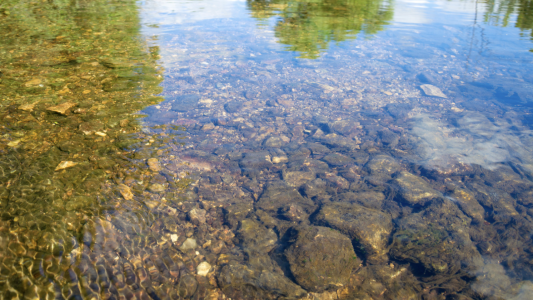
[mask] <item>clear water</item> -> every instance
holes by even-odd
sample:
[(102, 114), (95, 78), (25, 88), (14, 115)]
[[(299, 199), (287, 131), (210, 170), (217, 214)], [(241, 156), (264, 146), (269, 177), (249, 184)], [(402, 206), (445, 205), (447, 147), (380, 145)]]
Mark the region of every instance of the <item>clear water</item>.
[[(532, 3), (526, 1), (184, 1), (159, 0), (76, 3), (6, 3), (0, 7), (6, 26), (19, 29), (2, 46), (2, 156), (0, 242), (0, 289), (4, 298), (184, 299), (530, 299), (533, 294), (533, 131), (533, 32)], [(53, 106), (67, 101), (77, 104), (65, 113), (54, 113)], [(35, 35), (43, 16), (57, 22)], [(66, 44), (58, 33), (68, 27)]]

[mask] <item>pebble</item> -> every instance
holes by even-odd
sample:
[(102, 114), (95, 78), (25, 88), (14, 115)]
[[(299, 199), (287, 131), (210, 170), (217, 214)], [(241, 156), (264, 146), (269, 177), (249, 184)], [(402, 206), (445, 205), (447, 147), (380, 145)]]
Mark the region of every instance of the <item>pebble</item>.
[(149, 187), (149, 190), (153, 192), (157, 192), (157, 193), (165, 191), (165, 186), (161, 184), (157, 183), (153, 184)]
[(61, 161), (57, 167), (56, 167), (55, 171), (57, 171), (73, 167), (78, 164), (78, 163), (71, 161)]
[(77, 104), (70, 102), (66, 102), (59, 105), (47, 108), (48, 111), (50, 111), (58, 113), (64, 115), (66, 115), (68, 110), (73, 107), (77, 105)]
[(204, 224), (206, 221), (206, 210), (195, 208), (196, 209), (192, 209), (189, 213), (189, 217), (191, 220), (199, 220), (197, 221), (201, 224)]
[(25, 83), (26, 88), (27, 87), (30, 87), (35, 86), (41, 84), (42, 81), (39, 79), (33, 79)]
[(419, 87), (424, 91), (424, 93), (428, 96), (430, 96), (443, 98), (447, 98), (447, 97), (439, 88), (429, 84), (424, 84)]
[(26, 111), (30, 112), (33, 111), (33, 110), (35, 106), (38, 102), (33, 102), (35, 103), (28, 104), (24, 104), (20, 106), (19, 107), (20, 110)]
[(133, 194), (131, 190), (127, 185), (123, 184), (119, 184), (118, 187), (120, 194), (125, 198), (123, 199), (129, 200), (133, 199)]
[(208, 124), (204, 124), (201, 129), (201, 130), (205, 131), (212, 130), (216, 127), (215, 126), (213, 123), (206, 123)]
[(179, 248), (181, 251), (185, 251), (194, 249), (197, 247), (197, 243), (195, 239), (191, 238), (187, 238)]
[(172, 234), (170, 235), (172, 242), (176, 243), (174, 242), (177, 242), (178, 238), (178, 235), (176, 234)]
[(204, 261), (205, 262), (200, 263), (197, 268), (197, 274), (200, 276), (206, 276), (209, 272), (211, 268), (211, 265), (209, 263)]
[(152, 170), (153, 172), (157, 172), (161, 171), (161, 166), (157, 158), (151, 158), (147, 160), (147, 163), (151, 171)]

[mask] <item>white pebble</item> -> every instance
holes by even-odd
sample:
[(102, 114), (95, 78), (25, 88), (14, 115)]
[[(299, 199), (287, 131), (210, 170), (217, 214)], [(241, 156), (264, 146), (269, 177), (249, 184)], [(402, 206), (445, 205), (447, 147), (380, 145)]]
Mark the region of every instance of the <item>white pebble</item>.
[(206, 276), (209, 272), (211, 268), (211, 265), (207, 262), (203, 261), (205, 262), (200, 263), (197, 268), (197, 274), (201, 276)]
[(172, 242), (177, 242), (178, 238), (178, 235), (176, 234), (171, 234), (171, 238)]

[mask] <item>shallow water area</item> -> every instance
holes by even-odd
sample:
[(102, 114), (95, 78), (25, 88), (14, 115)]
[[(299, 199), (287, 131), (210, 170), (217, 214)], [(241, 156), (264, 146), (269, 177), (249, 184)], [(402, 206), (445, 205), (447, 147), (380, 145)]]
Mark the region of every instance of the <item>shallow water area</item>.
[(18, 28), (2, 48), (1, 90), (1, 151), (0, 290), (3, 298), (159, 299), (529, 299), (533, 293), (533, 75), (532, 11), (530, 2), (420, 1), (226, 1), (149, 0), (102, 2), (23, 2), (0, 6), (0, 15), (9, 29)]
[[(225, 224), (236, 235), (230, 257), (217, 258), (214, 274), (218, 286), (226, 296), (234, 298), (295, 298), (299, 297), (377, 299), (451, 299), (488, 298), (519, 299), (531, 294), (532, 158), (532, 131), (531, 25), (529, 3), (454, 1), (334, 1), (325, 2), (249, 1), (146, 1), (143, 6), (144, 33), (157, 36), (165, 72), (162, 95), (167, 99), (156, 108), (146, 109), (145, 124), (173, 124), (186, 126), (188, 139), (173, 150), (169, 165), (186, 162), (179, 170), (191, 173), (192, 196), (199, 209), (223, 208)], [(352, 242), (355, 265), (347, 265), (351, 272), (343, 273), (346, 261), (336, 262), (321, 245), (328, 242), (342, 257), (343, 241), (316, 241), (324, 227), (332, 231), (324, 237), (335, 239), (337, 232)], [(305, 239), (314, 235), (315, 243)]]

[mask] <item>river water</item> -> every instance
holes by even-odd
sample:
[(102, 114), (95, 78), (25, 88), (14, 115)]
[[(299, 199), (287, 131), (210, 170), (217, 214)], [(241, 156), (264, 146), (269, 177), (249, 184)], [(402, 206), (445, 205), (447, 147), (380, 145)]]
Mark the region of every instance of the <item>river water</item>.
[(159, 0), (27, 1), (5, 0), (0, 6), (0, 299), (530, 299), (533, 295), (533, 10), (532, 1), (384, 1), (362, 0), (304, 1)]

